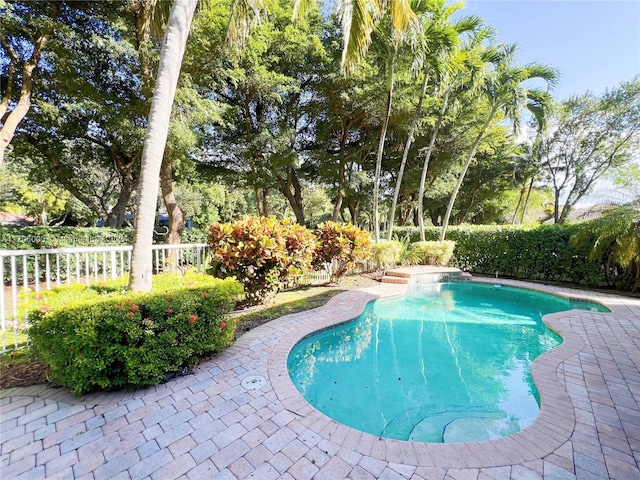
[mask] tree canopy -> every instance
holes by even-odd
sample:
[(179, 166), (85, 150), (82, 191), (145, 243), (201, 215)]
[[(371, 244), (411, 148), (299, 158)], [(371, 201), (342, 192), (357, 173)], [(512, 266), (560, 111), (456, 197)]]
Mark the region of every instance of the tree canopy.
[[(555, 69), (547, 64), (520, 65), (515, 47), (499, 44), (481, 18), (451, 17), (458, 6), (439, 1), (397, 3), (406, 12), (397, 19), (383, 8), (368, 10), (355, 30), (346, 30), (346, 22), (358, 21), (356, 10), (327, 14), (312, 4), (292, 23), (295, 5), (287, 0), (261, 1), (260, 22), (242, 33), (242, 49), (228, 45), (229, 23), (241, 22), (229, 0), (213, 0), (195, 14), (177, 82), (164, 157), (170, 159), (169, 184), (177, 208), (201, 226), (250, 214), (282, 216), (310, 226), (324, 220), (347, 221), (374, 231), (395, 224), (512, 223), (527, 218), (528, 202), (538, 202), (529, 212), (541, 212), (551, 194), (555, 221), (560, 223), (608, 170), (624, 168), (637, 157), (640, 122), (640, 78), (629, 79), (600, 96), (587, 93), (554, 105), (551, 90), (533, 88), (523, 81), (536, 76), (555, 83)], [(146, 23), (152, 2), (0, 1), (0, 72), (3, 94), (0, 112), (5, 158), (1, 173), (15, 180), (1, 198), (3, 208), (41, 216), (45, 205), (49, 221), (78, 218), (121, 227), (130, 213), (136, 215), (144, 142), (162, 42)], [(527, 107), (535, 127), (527, 145), (514, 129)], [(23, 183), (46, 186), (47, 198), (29, 198), (21, 193)], [(157, 17), (153, 29), (166, 24), (167, 12)], [(346, 51), (353, 51), (345, 70)]]

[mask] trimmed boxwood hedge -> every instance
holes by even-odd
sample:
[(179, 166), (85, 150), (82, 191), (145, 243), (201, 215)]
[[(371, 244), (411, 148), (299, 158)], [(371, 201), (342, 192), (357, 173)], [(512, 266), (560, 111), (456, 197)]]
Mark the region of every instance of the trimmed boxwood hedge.
[[(15, 250), (30, 249), (50, 249), (72, 247), (111, 246), (129, 245), (133, 244), (133, 229), (129, 227), (118, 228), (98, 227), (65, 227), (61, 226), (55, 227), (28, 226), (24, 227), (10, 226), (1, 226), (0, 231), (0, 249)], [(206, 243), (208, 235), (208, 230), (192, 228), (183, 232), (182, 243)], [(154, 242), (163, 243), (163, 236), (155, 234)]]
[(167, 376), (195, 364), (201, 356), (221, 351), (231, 344), (235, 329), (235, 321), (226, 317), (242, 293), (242, 286), (233, 279), (219, 280), (207, 275), (191, 273), (184, 276), (164, 275), (154, 277), (154, 287), (150, 293), (125, 292), (125, 281), (100, 283), (89, 286), (75, 285), (35, 294), (31, 304), (33, 308), (28, 315), (31, 326), (29, 332), (34, 350), (50, 368), (51, 380), (69, 388), (77, 395), (96, 390), (132, 389), (151, 386), (162, 382)]
[(129, 228), (73, 227), (25, 227), (5, 226), (0, 228), (0, 249), (14, 250), (31, 249), (50, 249), (72, 247), (107, 246), (130, 245), (133, 239), (133, 230)]
[[(446, 240), (454, 240), (456, 244), (451, 265), (472, 273), (513, 278), (568, 283), (596, 288), (605, 288), (614, 287), (624, 290), (631, 289), (632, 284), (625, 280), (629, 276), (623, 267), (618, 266), (607, 278), (605, 271), (606, 259), (588, 260), (589, 247), (577, 247), (570, 244), (569, 240), (578, 230), (578, 225), (541, 225), (537, 226), (469, 226), (449, 227)], [(420, 240), (418, 227), (394, 228), (394, 232), (400, 237), (408, 236), (413, 243)], [(437, 227), (430, 227), (425, 230), (426, 240), (437, 240), (441, 229)]]

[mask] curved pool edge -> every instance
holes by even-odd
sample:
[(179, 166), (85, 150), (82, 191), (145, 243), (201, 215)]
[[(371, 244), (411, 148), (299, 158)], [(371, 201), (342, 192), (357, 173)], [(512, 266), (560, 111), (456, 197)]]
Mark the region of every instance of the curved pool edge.
[[(299, 421), (321, 437), (338, 445), (384, 461), (430, 467), (469, 468), (486, 468), (520, 463), (542, 458), (554, 452), (571, 438), (576, 422), (574, 406), (557, 373), (563, 362), (580, 352), (586, 346), (581, 335), (571, 329), (570, 319), (587, 311), (573, 310), (546, 315), (542, 318), (548, 326), (563, 338), (562, 344), (535, 359), (531, 368), (532, 374), (540, 395), (541, 407), (536, 420), (529, 426), (513, 435), (495, 440), (464, 443), (422, 443), (388, 439), (365, 433), (339, 423), (323, 414), (306, 401), (293, 384), (288, 373), (287, 358), (294, 346), (304, 338), (318, 331), (353, 320), (361, 314), (368, 302), (380, 298), (400, 295), (406, 291), (406, 285), (381, 285), (374, 287), (344, 292), (333, 298), (325, 305), (313, 311), (313, 322), (300, 322), (275, 345), (269, 360), (268, 372), (274, 392), (285, 408), (297, 416)], [(561, 287), (550, 287), (522, 282), (500, 280), (504, 284), (564, 296)], [(599, 297), (596, 301), (614, 310), (604, 299)], [(587, 300), (595, 300), (588, 294), (578, 296)], [(495, 282), (495, 279), (477, 279), (472, 281)], [(575, 299), (575, 290), (569, 295)]]

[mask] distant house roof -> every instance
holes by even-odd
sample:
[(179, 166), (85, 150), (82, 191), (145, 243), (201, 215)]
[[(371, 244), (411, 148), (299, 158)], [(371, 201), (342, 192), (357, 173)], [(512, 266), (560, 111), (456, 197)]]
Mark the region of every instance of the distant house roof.
[(591, 206), (573, 209), (568, 215), (567, 220), (574, 222), (579, 222), (592, 220), (600, 217), (602, 213), (615, 207), (615, 205), (609, 204), (597, 204)]
[(6, 212), (0, 212), (0, 225), (27, 226), (36, 225), (36, 220), (35, 218), (22, 215), (18, 215)]

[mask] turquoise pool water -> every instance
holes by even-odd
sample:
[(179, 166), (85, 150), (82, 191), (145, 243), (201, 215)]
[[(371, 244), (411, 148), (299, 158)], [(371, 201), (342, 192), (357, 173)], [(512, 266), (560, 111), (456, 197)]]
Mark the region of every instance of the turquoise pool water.
[(603, 307), (585, 302), (573, 302), (557, 297), (528, 290), (469, 282), (413, 286), (405, 296), (379, 300), (369, 303), (358, 319), (311, 335), (295, 346), (288, 358), (288, 368), (292, 381), (304, 397), (316, 408), (337, 421), (362, 431), (387, 438), (425, 442), (461, 442), (487, 440), (511, 435), (532, 423), (539, 412), (538, 393), (531, 377), (530, 366), (535, 358), (558, 345), (562, 341), (540, 321), (544, 314), (578, 308), (608, 311)]

